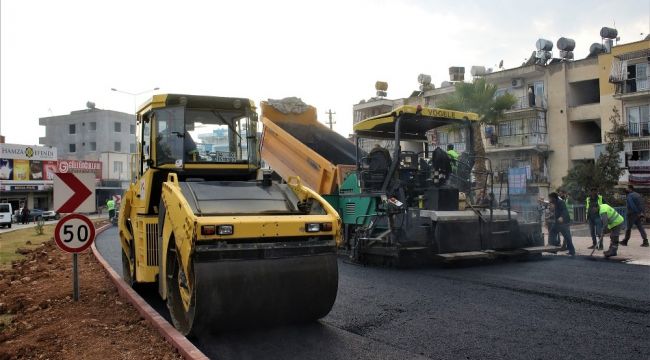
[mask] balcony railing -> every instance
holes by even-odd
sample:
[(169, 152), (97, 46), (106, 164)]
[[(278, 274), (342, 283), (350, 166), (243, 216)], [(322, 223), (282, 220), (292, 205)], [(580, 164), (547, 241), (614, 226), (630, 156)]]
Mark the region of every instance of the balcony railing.
[(650, 81), (646, 78), (642, 79), (630, 79), (624, 80), (616, 84), (615, 94), (618, 95), (632, 94), (636, 93), (650, 90)]
[(546, 102), (543, 96), (535, 96), (534, 102), (533, 100), (527, 96), (517, 97), (516, 101), (511, 110), (517, 110), (535, 108), (546, 108)]
[(490, 148), (515, 147), (528, 146), (544, 145), (548, 145), (547, 134), (541, 133), (526, 133), (528, 134), (523, 134), (503, 136), (493, 135), (487, 139), (487, 147)]
[(650, 136), (650, 123), (648, 122), (643, 122), (639, 123), (633, 122), (628, 122), (628, 136), (631, 137), (641, 137)]

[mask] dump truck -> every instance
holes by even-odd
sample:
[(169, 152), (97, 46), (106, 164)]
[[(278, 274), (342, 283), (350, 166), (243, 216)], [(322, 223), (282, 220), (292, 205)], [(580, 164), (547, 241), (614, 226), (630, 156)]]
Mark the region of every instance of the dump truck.
[[(477, 114), (416, 106), (402, 106), (390, 112), (363, 120), (354, 125), (355, 143), (344, 138), (317, 121), (316, 109), (304, 104), (289, 111), (280, 101), (262, 102), (263, 139), (261, 149), (262, 158), (281, 177), (287, 179), (299, 174), (308, 186), (318, 191), (339, 213), (342, 220), (344, 239), (339, 251), (355, 261), (400, 266), (414, 266), (440, 261), (446, 262), (465, 259), (492, 258), (503, 255), (530, 255), (558, 249), (545, 246), (540, 223), (518, 223), (516, 212), (511, 211), (507, 197), (498, 201), (494, 198), (494, 173), (487, 158), (478, 158), (468, 150), (454, 165), (443, 150), (428, 147), (427, 133), (439, 127), (449, 125), (467, 128), (466, 149), (472, 149), (473, 138), (469, 127), (478, 119)], [(491, 201), (481, 204), (474, 203), (475, 194), (481, 191), (491, 195)], [(487, 168), (478, 175), (474, 168), (475, 161), (484, 161)], [(378, 140), (393, 144), (392, 152), (379, 146)], [(402, 150), (403, 144), (408, 146), (409, 150)]]
[(166, 303), (174, 325), (183, 334), (194, 335), (209, 331), (307, 321), (321, 318), (329, 312), (336, 298), (338, 283), (336, 246), (342, 241), (340, 219), (335, 209), (317, 193), (308, 187), (297, 177), (292, 177), (282, 184), (272, 181), (269, 175), (260, 175), (258, 117), (254, 103), (250, 99), (240, 98), (170, 94), (152, 96), (137, 112), (137, 153), (132, 162), (132, 182), (123, 197), (118, 220), (124, 280), (133, 286), (149, 283), (156, 284), (160, 296)]

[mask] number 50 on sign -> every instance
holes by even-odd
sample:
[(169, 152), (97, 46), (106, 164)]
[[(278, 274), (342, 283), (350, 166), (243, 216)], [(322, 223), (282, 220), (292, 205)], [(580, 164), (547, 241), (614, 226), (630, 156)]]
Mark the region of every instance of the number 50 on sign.
[(83, 251), (90, 247), (95, 237), (95, 228), (91, 221), (85, 216), (78, 214), (70, 214), (59, 221), (54, 232), (56, 244), (64, 251), (72, 253), (78, 253)]

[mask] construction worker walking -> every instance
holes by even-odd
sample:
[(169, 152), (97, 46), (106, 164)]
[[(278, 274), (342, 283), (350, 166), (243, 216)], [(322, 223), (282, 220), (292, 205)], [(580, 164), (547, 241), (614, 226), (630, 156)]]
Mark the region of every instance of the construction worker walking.
[(112, 221), (115, 215), (115, 201), (111, 198), (109, 198), (106, 203), (107, 208), (109, 215), (109, 220), (111, 220)]
[(549, 243), (552, 240), (559, 242), (558, 234), (562, 234), (566, 244), (566, 248), (569, 252), (569, 256), (575, 256), (575, 251), (570, 230), (570, 217), (565, 203), (559, 197), (557, 193), (554, 192), (549, 195), (549, 199), (552, 205), (553, 204), (555, 209), (553, 218), (555, 219), (555, 222), (549, 230)]
[(645, 210), (643, 200), (641, 195), (634, 191), (633, 185), (628, 185), (625, 190), (627, 194), (626, 201), (627, 208), (626, 209), (627, 225), (624, 239), (619, 243), (623, 246), (626, 246), (631, 236), (632, 227), (636, 225), (641, 235), (643, 241), (641, 246), (646, 247), (650, 246), (646, 233), (643, 226), (644, 214)]
[(606, 228), (610, 235), (610, 245), (608, 250), (602, 254), (606, 257), (616, 256), (619, 242), (619, 238), (620, 232), (624, 219), (614, 208), (606, 204), (599, 205), (599, 214), (603, 225), (601, 229), (600, 237), (601, 242)]

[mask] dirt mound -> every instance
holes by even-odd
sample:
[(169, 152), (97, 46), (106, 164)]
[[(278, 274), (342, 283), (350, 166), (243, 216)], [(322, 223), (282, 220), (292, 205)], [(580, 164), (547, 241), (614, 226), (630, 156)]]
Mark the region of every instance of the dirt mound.
[(11, 269), (0, 271), (0, 360), (13, 359), (176, 359), (182, 358), (138, 313), (131, 305), (121, 298), (101, 266), (89, 251), (79, 255), (80, 301), (72, 302), (72, 255), (60, 251), (51, 240), (27, 254), (27, 258), (13, 263)]

